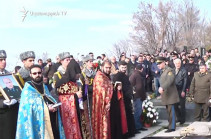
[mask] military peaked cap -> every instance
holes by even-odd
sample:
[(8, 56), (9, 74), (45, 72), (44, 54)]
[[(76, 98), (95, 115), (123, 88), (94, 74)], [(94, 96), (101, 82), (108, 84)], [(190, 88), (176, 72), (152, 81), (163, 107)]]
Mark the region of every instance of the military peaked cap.
[(7, 58), (7, 56), (5, 50), (0, 50), (0, 58)]
[(179, 54), (175, 51), (171, 52), (171, 55), (177, 55)]
[(156, 63), (159, 64), (166, 61), (166, 58), (164, 57), (157, 57), (156, 59)]
[(35, 53), (32, 51), (27, 51), (22, 53), (21, 52), (20, 57), (21, 61), (25, 60), (29, 58), (35, 58)]
[(68, 52), (63, 52), (58, 55), (61, 61), (62, 60), (66, 58), (70, 58), (70, 53)]

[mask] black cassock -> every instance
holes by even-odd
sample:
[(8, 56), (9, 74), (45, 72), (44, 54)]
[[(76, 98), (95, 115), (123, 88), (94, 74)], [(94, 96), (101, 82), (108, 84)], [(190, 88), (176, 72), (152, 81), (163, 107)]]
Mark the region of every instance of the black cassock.
[(117, 95), (117, 91), (114, 91), (111, 99), (110, 113), (110, 117), (111, 131), (111, 139), (122, 139), (123, 137), (122, 130), (121, 117), (120, 108), (119, 108), (120, 106), (119, 101)]
[(115, 75), (114, 74), (113, 82), (116, 83), (114, 82), (118, 81), (122, 82), (122, 90), (124, 99), (125, 109), (127, 120), (128, 132), (128, 136), (134, 136), (135, 132), (135, 124), (133, 112), (133, 106), (131, 101), (132, 99), (133, 92), (132, 85), (130, 83), (129, 78), (125, 73), (119, 72)]

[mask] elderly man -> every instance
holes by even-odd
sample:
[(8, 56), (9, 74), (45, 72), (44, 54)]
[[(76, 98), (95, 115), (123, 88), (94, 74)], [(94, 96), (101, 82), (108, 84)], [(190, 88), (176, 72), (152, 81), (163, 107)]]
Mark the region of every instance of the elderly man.
[[(17, 117), (18, 109), (18, 104), (16, 100), (14, 99), (13, 99), (10, 101), (5, 100), (1, 92), (0, 93), (0, 138), (3, 139), (13, 139), (15, 138), (16, 128)], [(9, 72), (5, 69), (6, 65), (6, 61), (7, 55), (5, 51), (6, 50), (0, 50), (0, 75), (8, 74)]]
[(209, 119), (209, 107), (207, 104), (211, 97), (211, 92), (210, 94), (211, 88), (211, 74), (208, 72), (207, 71), (206, 66), (203, 62), (199, 67), (199, 72), (195, 72), (191, 84), (190, 89), (190, 93), (194, 95), (195, 109), (194, 119), (197, 121), (208, 121)]
[(111, 70), (111, 79), (113, 79), (113, 76), (118, 73), (119, 70), (118, 67), (119, 66), (117, 60), (116, 62), (116, 57), (114, 56), (113, 55), (110, 59), (112, 65)]
[(22, 87), (23, 87), (26, 81), (30, 81), (31, 80), (30, 78), (30, 74), (29, 70), (32, 65), (34, 65), (35, 55), (36, 54), (32, 51), (28, 51), (24, 52), (20, 54), (20, 58), (24, 65), (19, 71), (16, 75), (16, 78), (21, 86)]
[(168, 122), (169, 120), (168, 130), (164, 132), (166, 132), (166, 133), (170, 132), (175, 131), (176, 127), (176, 123), (175, 104), (179, 102), (178, 92), (175, 83), (175, 77), (173, 73), (173, 69), (165, 65), (165, 63), (166, 59), (163, 57), (158, 57), (156, 63), (157, 61), (158, 67), (160, 70), (161, 68), (160, 85), (160, 86), (158, 90), (161, 95), (161, 99), (164, 106), (165, 104), (167, 109), (168, 115)]
[[(177, 117), (177, 121), (181, 124), (185, 123), (185, 118), (186, 112), (185, 108), (186, 94), (187, 77), (188, 75), (186, 70), (182, 67), (181, 66), (181, 60), (177, 58), (177, 59), (174, 60), (175, 67), (174, 69), (175, 77), (175, 81), (179, 97), (180, 102), (178, 103), (180, 104), (176, 104), (175, 108)], [(179, 107), (180, 105), (180, 109)]]

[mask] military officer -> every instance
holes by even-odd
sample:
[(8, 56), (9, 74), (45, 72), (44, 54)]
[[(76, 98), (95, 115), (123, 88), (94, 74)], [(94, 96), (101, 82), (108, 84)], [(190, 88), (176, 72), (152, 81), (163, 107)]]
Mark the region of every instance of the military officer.
[(177, 90), (175, 83), (175, 76), (173, 73), (173, 69), (165, 65), (165, 60), (167, 60), (163, 57), (157, 57), (157, 59), (156, 61), (158, 65), (158, 68), (161, 69), (160, 84), (160, 86), (158, 90), (161, 95), (161, 99), (164, 106), (165, 105), (167, 109), (168, 115), (168, 122), (169, 120), (168, 130), (164, 131), (167, 132), (165, 133), (175, 131), (176, 127), (176, 123), (175, 104), (179, 102), (179, 98)]
[(211, 92), (211, 74), (208, 72), (207, 71), (206, 65), (204, 63), (200, 63), (202, 64), (199, 67), (199, 72), (195, 72), (191, 84), (190, 89), (190, 93), (194, 95), (195, 109), (194, 119), (197, 121), (208, 121), (209, 119), (209, 107), (207, 104), (211, 97), (210, 90)]
[[(16, 100), (14, 99), (10, 100), (5, 100), (1, 92), (0, 93), (0, 138), (3, 139), (13, 139), (15, 138), (16, 128), (17, 120), (18, 108), (18, 104)], [(10, 73), (5, 69), (6, 65), (6, 61), (7, 55), (5, 51), (6, 50), (0, 50), (0, 75), (6, 74)]]
[(30, 72), (29, 70), (32, 65), (34, 65), (35, 55), (36, 54), (32, 51), (28, 51), (24, 52), (20, 54), (20, 58), (24, 65), (19, 71), (16, 75), (16, 78), (21, 86), (22, 87), (24, 86), (25, 82), (30, 80)]

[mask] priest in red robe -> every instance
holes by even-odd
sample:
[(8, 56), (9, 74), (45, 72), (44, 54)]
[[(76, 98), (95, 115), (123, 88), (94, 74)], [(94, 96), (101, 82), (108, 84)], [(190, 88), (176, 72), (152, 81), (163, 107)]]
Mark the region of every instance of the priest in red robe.
[(110, 121), (110, 104), (113, 92), (113, 86), (110, 77), (111, 67), (111, 63), (107, 61), (104, 61), (101, 66), (102, 70), (101, 68), (102, 71), (98, 71), (93, 82), (93, 94), (92, 113), (92, 124), (93, 138), (96, 139), (109, 139), (111, 138)]

